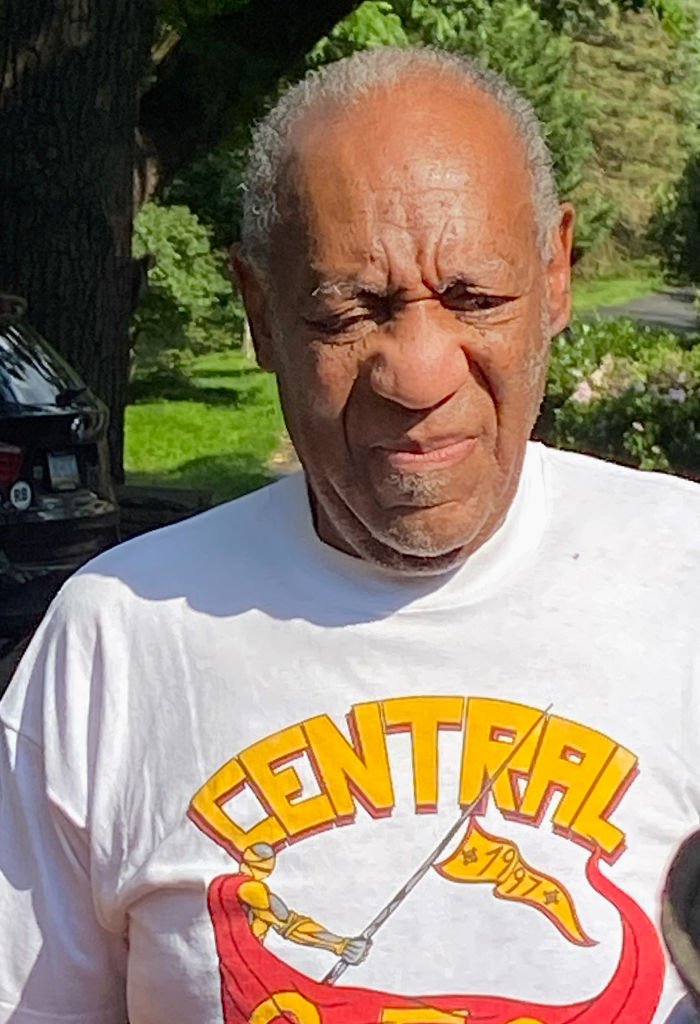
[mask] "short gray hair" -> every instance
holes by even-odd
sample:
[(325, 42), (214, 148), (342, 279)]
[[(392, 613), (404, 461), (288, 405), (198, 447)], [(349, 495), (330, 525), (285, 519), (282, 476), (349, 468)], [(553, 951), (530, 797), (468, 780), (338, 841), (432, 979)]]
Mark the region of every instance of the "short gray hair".
[(244, 255), (258, 271), (267, 275), (270, 233), (280, 218), (280, 194), (282, 173), (293, 147), (293, 134), (303, 117), (325, 102), (332, 101), (349, 106), (381, 86), (391, 85), (428, 73), (455, 78), (493, 98), (509, 117), (523, 143), (532, 181), (534, 213), (540, 251), (546, 257), (550, 233), (559, 221), (559, 202), (551, 156), (545, 140), (542, 126), (531, 104), (499, 73), (481, 66), (471, 58), (430, 47), (406, 48), (380, 47), (359, 52), (306, 74), (302, 80), (285, 91), (271, 110), (254, 128), (243, 184), (243, 213), (241, 237)]

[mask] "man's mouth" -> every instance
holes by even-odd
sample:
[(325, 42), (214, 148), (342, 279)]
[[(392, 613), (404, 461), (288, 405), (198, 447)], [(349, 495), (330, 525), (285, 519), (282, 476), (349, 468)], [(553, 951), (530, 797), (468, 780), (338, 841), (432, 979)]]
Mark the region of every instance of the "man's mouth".
[(406, 439), (374, 446), (374, 451), (380, 452), (391, 467), (398, 470), (415, 470), (446, 467), (456, 464), (471, 453), (475, 447), (478, 439), (472, 436), (455, 439), (451, 438), (417, 441)]

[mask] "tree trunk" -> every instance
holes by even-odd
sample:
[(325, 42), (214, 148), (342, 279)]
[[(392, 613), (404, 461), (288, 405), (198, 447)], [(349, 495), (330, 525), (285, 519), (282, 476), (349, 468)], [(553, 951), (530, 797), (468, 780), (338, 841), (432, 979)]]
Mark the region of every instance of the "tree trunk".
[(3, 37), (0, 52), (0, 289), (24, 295), (29, 301), (28, 319), (76, 368), (111, 409), (110, 445), (115, 479), (122, 479), (124, 412), (129, 353), (129, 323), (132, 311), (133, 276), (131, 245), (134, 193), (135, 137), (140, 91), (155, 27), (153, 0), (5, 0)]

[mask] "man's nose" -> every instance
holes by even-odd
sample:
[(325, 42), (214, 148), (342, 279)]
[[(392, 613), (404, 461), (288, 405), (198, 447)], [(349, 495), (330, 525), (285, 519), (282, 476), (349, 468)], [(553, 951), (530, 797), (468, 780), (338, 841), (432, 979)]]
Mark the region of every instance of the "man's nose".
[(411, 410), (426, 410), (440, 405), (463, 386), (471, 372), (468, 354), (463, 345), (464, 326), (454, 323), (449, 312), (440, 307), (435, 309), (432, 302), (410, 303), (382, 334), (380, 344), (372, 359), (369, 375), (370, 386), (377, 395)]

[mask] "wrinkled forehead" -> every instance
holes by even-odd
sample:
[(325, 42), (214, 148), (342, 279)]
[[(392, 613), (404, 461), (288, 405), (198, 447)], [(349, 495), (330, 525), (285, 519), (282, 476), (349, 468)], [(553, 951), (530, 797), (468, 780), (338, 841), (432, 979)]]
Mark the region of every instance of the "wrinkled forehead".
[(490, 258), (510, 261), (532, 257), (536, 235), (531, 182), (524, 145), (507, 115), (490, 96), (460, 83), (421, 81), (392, 90), (382, 89), (347, 108), (330, 104), (315, 111), (299, 127), (287, 176), (290, 202), (287, 220), (297, 222), (296, 245), (304, 241), (309, 260), (327, 269), (352, 272), (358, 261), (371, 264), (379, 274), (388, 262), (426, 259), (446, 262), (472, 250)]

